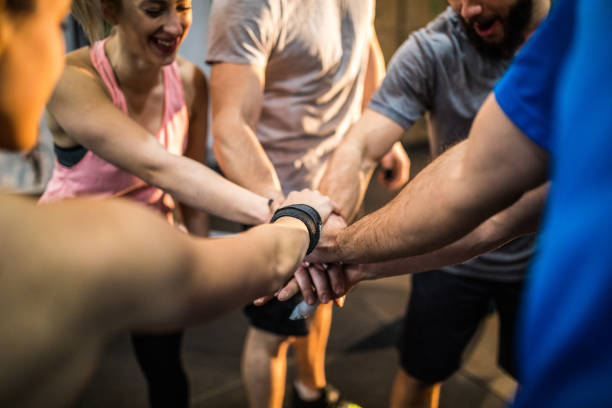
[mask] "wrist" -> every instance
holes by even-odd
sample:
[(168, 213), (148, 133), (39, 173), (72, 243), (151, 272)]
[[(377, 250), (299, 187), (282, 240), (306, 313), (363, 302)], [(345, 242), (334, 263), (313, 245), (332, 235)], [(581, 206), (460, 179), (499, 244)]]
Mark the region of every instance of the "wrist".
[(273, 224), (276, 225), (281, 225), (290, 227), (298, 229), (304, 232), (308, 235), (308, 229), (304, 223), (298, 219), (293, 217), (287, 216), (282, 216), (274, 221)]
[(320, 215), (316, 210), (308, 205), (302, 204), (293, 204), (278, 209), (275, 212), (270, 222), (274, 222), (282, 217), (287, 218), (293, 218), (301, 222), (307, 229), (309, 236), (309, 245), (307, 250), (307, 254), (311, 253), (317, 245), (321, 234), (322, 224)]

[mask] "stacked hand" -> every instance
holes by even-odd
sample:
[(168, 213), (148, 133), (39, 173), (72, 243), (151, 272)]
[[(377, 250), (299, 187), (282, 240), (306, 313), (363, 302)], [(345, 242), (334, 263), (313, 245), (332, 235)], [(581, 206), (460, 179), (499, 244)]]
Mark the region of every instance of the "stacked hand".
[(325, 223), (331, 214), (336, 208), (330, 199), (317, 191), (306, 189), (302, 189), (304, 190), (291, 192), (284, 201), (279, 206), (279, 208), (295, 204), (305, 204), (315, 209), (319, 214), (323, 223)]
[(326, 303), (335, 298), (343, 296), (346, 292), (346, 280), (344, 274), (344, 267), (338, 263), (333, 263), (337, 258), (335, 247), (335, 238), (338, 232), (346, 227), (346, 223), (340, 215), (332, 214), (323, 227), (322, 236), (316, 249), (306, 258), (306, 262), (297, 270), (293, 278), (278, 294), (279, 301), (287, 300), (300, 290), (306, 302), (312, 306), (316, 301)]
[[(357, 283), (368, 278), (368, 268), (364, 265), (347, 265), (341, 263), (336, 245), (336, 235), (347, 226), (343, 218), (334, 211), (334, 205), (329, 198), (316, 191), (304, 190), (291, 192), (280, 207), (296, 204), (306, 204), (316, 209), (321, 216), (323, 224), (322, 234), (316, 249), (309, 255), (295, 273), (293, 278), (282, 288), (274, 294), (280, 301), (288, 300), (300, 292), (307, 304), (313, 306), (319, 303), (327, 303), (333, 299), (339, 307), (343, 305), (345, 296)], [(255, 300), (255, 305), (262, 305), (273, 297), (269, 296)]]

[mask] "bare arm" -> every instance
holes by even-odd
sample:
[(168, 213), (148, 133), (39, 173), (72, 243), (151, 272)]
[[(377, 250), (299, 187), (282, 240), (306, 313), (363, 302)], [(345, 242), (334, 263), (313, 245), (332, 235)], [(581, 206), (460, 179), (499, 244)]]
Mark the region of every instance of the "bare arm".
[(466, 234), (488, 218), (513, 204), (527, 191), (543, 183), (547, 177), (547, 154), (530, 140), (509, 120), (491, 94), (484, 104), (476, 118), (468, 139), (454, 147), (438, 158), (423, 171), (393, 200), (380, 210), (360, 220), (339, 233), (335, 238), (335, 244), (328, 252), (328, 260), (342, 260), (353, 263), (377, 261), (421, 254), (441, 248)]
[[(185, 64), (184, 69), (188, 73), (185, 75), (187, 79), (184, 83), (186, 98), (188, 98), (187, 104), (191, 107), (191, 112), (189, 121), (188, 140), (187, 146), (184, 155), (204, 165), (206, 160), (207, 146), (208, 99), (208, 95), (206, 79), (201, 71), (191, 64)], [(179, 206), (182, 218), (186, 228), (191, 234), (202, 237), (208, 236), (209, 230), (209, 216), (204, 212), (179, 202)]]
[(319, 186), (321, 192), (330, 196), (335, 203), (340, 207), (343, 218), (350, 220), (354, 218), (360, 206), (377, 163), (401, 137), (403, 129), (389, 118), (367, 108), (360, 119), (352, 126), (344, 139), (331, 158), (327, 168)]
[(305, 298), (312, 295), (311, 304), (317, 295), (322, 302), (321, 294), (332, 294), (337, 297), (343, 295), (358, 283), (364, 280), (373, 280), (393, 276), (421, 272), (464, 262), (477, 256), (495, 249), (517, 237), (537, 231), (541, 215), (548, 195), (549, 182), (526, 193), (513, 205), (488, 219), (471, 232), (454, 242), (440, 249), (421, 255), (375, 263), (345, 266), (343, 277), (334, 279), (334, 274), (338, 272), (332, 267), (325, 271), (315, 267), (308, 268), (313, 282), (318, 275), (328, 274), (330, 282), (317, 287), (316, 295), (308, 285), (299, 286), (295, 279), (288, 283), (278, 295), (279, 300), (284, 301), (292, 297), (301, 290)]
[(362, 280), (377, 279), (390, 276), (420, 272), (464, 262), (479, 255), (493, 250), (522, 235), (533, 233), (538, 230), (540, 218), (548, 195), (549, 183), (545, 184), (524, 194), (516, 203), (485, 221), (474, 230), (458, 240), (440, 249), (426, 254), (384, 262), (360, 265), (360, 269), (358, 273), (347, 277), (349, 287)]
[[(410, 160), (400, 141), (398, 136), (397, 140), (384, 156), (379, 157), (376, 161), (380, 163), (382, 170), (379, 179), (382, 185), (391, 190), (397, 190), (409, 180), (410, 170)], [(386, 70), (384, 58), (374, 26), (372, 32), (369, 47), (369, 54), (364, 83), (364, 87), (362, 103), (362, 111), (366, 111), (369, 102), (376, 91), (380, 86), (384, 78)], [(360, 206), (361, 202), (358, 203), (356, 207)]]
[(365, 111), (366, 107), (373, 95), (379, 87), (383, 80), (386, 72), (384, 57), (377, 36), (374, 25), (371, 30), (371, 36), (369, 44), (369, 51), (365, 77), (364, 82), (364, 86), (362, 102), (362, 111)]
[(273, 166), (256, 136), (254, 130), (259, 118), (263, 96), (263, 89), (265, 81), (263, 68), (255, 65), (224, 63), (219, 63), (212, 66), (211, 73), (211, 89), (214, 148), (215, 155), (221, 168), (228, 179), (256, 193), (280, 202), (283, 198), (280, 182)]
[(193, 160), (186, 157), (173, 155), (166, 151), (149, 132), (115, 107), (96, 78), (85, 69), (68, 65), (65, 70), (48, 105), (48, 112), (71, 140), (95, 152), (98, 156), (139, 177), (148, 183), (158, 187), (169, 193), (178, 200), (188, 205), (221, 217), (248, 224), (264, 223), (270, 216), (266, 198), (259, 196), (224, 179), (213, 171)]
[[(206, 319), (274, 291), (292, 274), (308, 248), (308, 232), (301, 221), (285, 217), (272, 224), (266, 224), (229, 238), (217, 239), (192, 238), (173, 229), (157, 215), (139, 205), (123, 200), (75, 200), (41, 206), (17, 197), (0, 197), (1, 212), (0, 225), (4, 231), (13, 231), (0, 239), (6, 255), (0, 263), (2, 271), (14, 271), (2, 278), (3, 286), (13, 290), (3, 291), (3, 304), (23, 305), (26, 322), (34, 317), (27, 314), (28, 306), (23, 303), (26, 294), (39, 294), (29, 301), (33, 309), (46, 302), (45, 315), (54, 317), (59, 328), (65, 321), (72, 327), (108, 336), (119, 330), (138, 329), (167, 329)], [(294, 201), (306, 203), (316, 208), (325, 220), (332, 210), (331, 201), (318, 193), (305, 191), (296, 194)]]

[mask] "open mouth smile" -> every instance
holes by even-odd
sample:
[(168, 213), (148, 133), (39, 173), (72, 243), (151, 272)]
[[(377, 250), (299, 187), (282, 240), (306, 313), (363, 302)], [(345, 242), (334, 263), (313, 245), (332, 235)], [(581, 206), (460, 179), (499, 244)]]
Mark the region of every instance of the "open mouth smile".
[(171, 55), (175, 53), (178, 47), (179, 41), (178, 37), (171, 39), (166, 38), (164, 39), (156, 37), (150, 37), (150, 41), (155, 48), (163, 55), (166, 56)]
[(482, 37), (487, 37), (494, 33), (495, 27), (499, 23), (497, 18), (492, 18), (494, 19), (489, 19), (473, 23), (472, 26), (478, 35)]

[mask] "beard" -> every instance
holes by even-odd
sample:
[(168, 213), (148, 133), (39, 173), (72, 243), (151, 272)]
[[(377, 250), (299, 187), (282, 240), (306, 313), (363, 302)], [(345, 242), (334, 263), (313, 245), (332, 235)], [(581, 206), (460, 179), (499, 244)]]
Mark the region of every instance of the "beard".
[(495, 20), (499, 20), (503, 27), (504, 33), (504, 38), (499, 42), (488, 42), (478, 35), (473, 26), (475, 19), (467, 21), (461, 17), (460, 18), (469, 40), (482, 55), (488, 58), (495, 59), (508, 59), (512, 57), (525, 40), (526, 36), (526, 29), (531, 19), (533, 8), (533, 0), (518, 0), (516, 4), (512, 6), (506, 18), (502, 20), (499, 16), (490, 22), (493, 24)]

